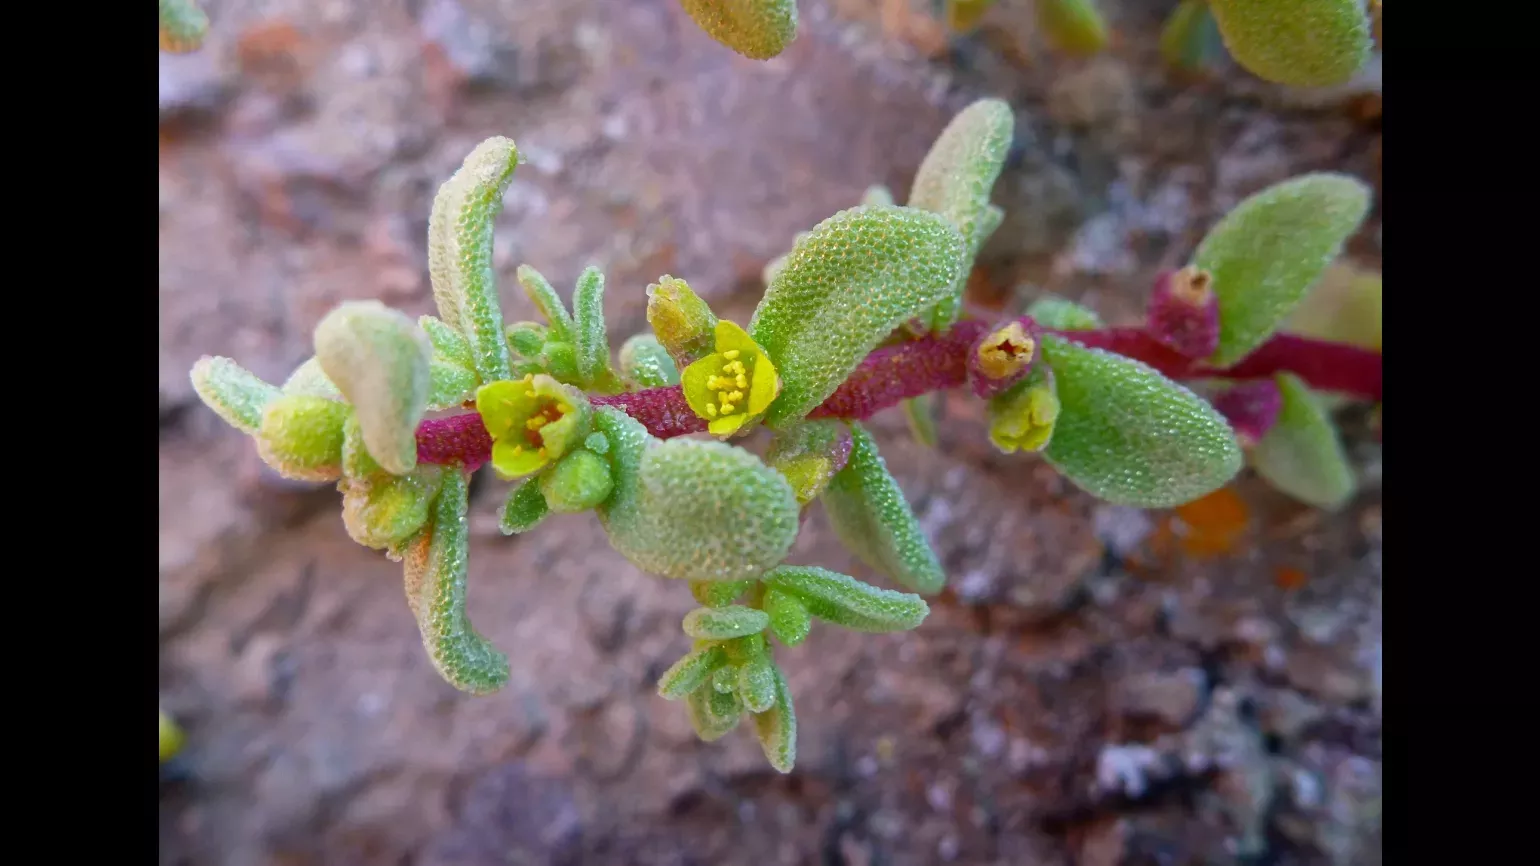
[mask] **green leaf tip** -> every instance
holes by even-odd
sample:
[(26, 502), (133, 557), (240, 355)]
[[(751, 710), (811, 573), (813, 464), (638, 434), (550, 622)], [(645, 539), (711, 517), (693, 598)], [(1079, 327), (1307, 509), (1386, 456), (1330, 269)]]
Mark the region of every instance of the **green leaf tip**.
[(1222, 39), (1207, 0), (1180, 0), (1163, 27), (1159, 43), (1161, 57), (1166, 64), (1176, 69), (1194, 71), (1210, 65), (1221, 59), (1225, 51)]
[(990, 195), (1004, 164), (1013, 137), (1014, 118), (1008, 103), (998, 99), (983, 99), (973, 103), (953, 118), (938, 137), (920, 165), (910, 191), (908, 206), (942, 215), (957, 228), (964, 239), (966, 257), (954, 278), (949, 294), (931, 312), (928, 324), (935, 329), (945, 329), (956, 321), (973, 259), (999, 220), (998, 215), (991, 214)]
[(1261, 78), (1281, 84), (1305, 87), (1322, 87), (1345, 83), (1366, 64), (1373, 48), (1370, 21), (1363, 0), (1209, 0), (1213, 15), (1229, 52), (1241, 66)]
[(493, 262), (493, 225), (503, 206), (503, 198), (520, 159), (513, 140), (493, 136), (475, 147), (452, 177), (439, 188), (434, 200), (429, 223), (429, 270), (435, 302), (442, 320), (462, 333), (471, 347), (475, 370), (483, 381), (497, 381), (511, 377), (509, 354), (497, 292)]
[(320, 397), (305, 395), (284, 395), (266, 404), (256, 438), (259, 455), (268, 465), (287, 478), (310, 481), (333, 481), (341, 477), (345, 421), (351, 410), (346, 404)]
[(834, 531), (844, 545), (863, 562), (906, 587), (925, 594), (938, 593), (945, 583), (945, 574), (898, 483), (889, 472), (870, 433), (859, 424), (850, 424), (852, 445), (848, 463), (833, 479), (821, 499)]
[(575, 348), (577, 371), (583, 383), (590, 388), (615, 389), (617, 375), (611, 366), (610, 349), (603, 310), (605, 279), (599, 267), (589, 265), (579, 277), (573, 294), (573, 306), (575, 333)]
[(810, 612), (806, 604), (794, 594), (789, 591), (772, 587), (767, 589), (764, 595), (764, 609), (769, 617), (769, 631), (786, 646), (796, 646), (802, 643), (810, 633), (812, 621)]
[(1240, 446), (1227, 422), (1209, 403), (1144, 364), (1116, 354), (1080, 346), (1065, 338), (1043, 335), (1044, 357), (1052, 368), (1060, 410), (1044, 455), (1065, 477), (1092, 494), (1113, 504), (1147, 508), (1173, 507), (1198, 498), (1224, 485), (1239, 471), (1243, 460)]
[(1037, 23), (1051, 45), (1061, 51), (1076, 55), (1087, 56), (1100, 51), (1107, 46), (1108, 31), (1104, 21), (1093, 0), (1034, 0)]
[(794, 767), (797, 747), (797, 722), (788, 684), (780, 668), (772, 665), (774, 680), (774, 704), (770, 709), (753, 715), (754, 730), (767, 760), (779, 773), (790, 773)]
[(642, 570), (665, 577), (693, 581), (732, 581), (753, 578), (782, 560), (796, 538), (799, 510), (792, 490), (784, 478), (747, 451), (724, 443), (685, 439), (659, 441), (648, 436), (640, 424), (619, 411), (605, 406), (595, 413), (595, 424), (612, 442), (611, 463), (615, 481), (614, 493), (597, 511), (614, 548)]
[(1030, 304), (1024, 313), (1043, 327), (1056, 330), (1094, 330), (1103, 327), (1103, 321), (1097, 313), (1088, 308), (1053, 294), (1044, 294)]
[(500, 532), (505, 535), (520, 534), (532, 530), (551, 512), (543, 493), (538, 478), (526, 480), (510, 491), (500, 515)]
[(623, 343), (619, 354), (620, 376), (627, 385), (638, 389), (676, 385), (680, 383), (680, 372), (673, 359), (655, 336), (651, 334), (636, 334)]
[(416, 467), (416, 428), (427, 406), (432, 384), (430, 366), (433, 350), (427, 335), (410, 318), (375, 301), (351, 301), (341, 304), (322, 319), (315, 331), (316, 358), (322, 370), (357, 411), (364, 444), (371, 456), (387, 471), (401, 476)]
[(917, 208), (869, 205), (842, 211), (819, 224), (788, 254), (787, 261), (769, 285), (747, 331), (773, 360), (785, 387), (766, 415), (766, 423), (774, 427), (803, 417), (827, 398), (862, 360), (897, 327), (949, 296), (964, 266), (966, 247), (961, 233), (944, 217)]
[(740, 605), (728, 605), (720, 607), (698, 608), (685, 616), (682, 626), (684, 633), (693, 638), (705, 640), (727, 640), (760, 633), (769, 625), (769, 616), (763, 611)]
[(712, 645), (693, 651), (681, 658), (659, 677), (658, 694), (668, 700), (677, 700), (685, 698), (705, 686), (715, 672), (725, 666), (728, 661), (726, 653), (720, 646)]
[(736, 52), (751, 59), (764, 60), (777, 56), (795, 39), (797, 26), (797, 10), (794, 0), (680, 0), (682, 7), (703, 31), (715, 40)]
[(884, 633), (910, 630), (918, 626), (930, 612), (927, 603), (918, 595), (873, 587), (852, 577), (817, 567), (781, 566), (766, 573), (761, 580), (772, 590), (788, 593), (802, 603), (811, 615), (848, 629), (870, 633)]
[(1282, 399), (1282, 406), (1276, 423), (1251, 451), (1251, 462), (1258, 474), (1279, 490), (1304, 503), (1327, 510), (1338, 510), (1354, 495), (1356, 480), (1344, 450), (1336, 427), (1319, 400), (1296, 375), (1284, 373), (1276, 377)]
[(208, 30), (209, 20), (206, 13), (192, 0), (159, 0), (159, 47), (161, 51), (178, 54), (192, 52), (201, 46)]
[(540, 490), (551, 511), (562, 513), (576, 513), (594, 508), (608, 498), (613, 488), (613, 482), (608, 464), (600, 455), (586, 449), (578, 449), (559, 460), (551, 469), (540, 476)]
[(249, 435), (255, 435), (260, 427), (265, 407), (282, 394), (279, 389), (267, 383), (228, 358), (204, 356), (194, 364), (190, 376), (194, 390), (198, 397), (225, 422)]
[(1349, 176), (1332, 173), (1310, 173), (1271, 186), (1243, 200), (1209, 231), (1194, 254), (1193, 264), (1210, 273), (1220, 309), (1220, 347), (1208, 362), (1217, 368), (1233, 365), (1263, 343), (1296, 307), (1339, 254), (1345, 241), (1357, 230), (1369, 211), (1371, 191), (1363, 182)]
[(405, 585), (408, 603), (416, 619), (429, 660), (444, 679), (458, 689), (473, 694), (486, 694), (501, 688), (510, 676), (507, 657), (474, 629), (466, 613), (468, 569), (468, 478), (465, 472), (453, 468), (443, 473), (442, 487), (433, 507), (429, 524), (404, 550)]

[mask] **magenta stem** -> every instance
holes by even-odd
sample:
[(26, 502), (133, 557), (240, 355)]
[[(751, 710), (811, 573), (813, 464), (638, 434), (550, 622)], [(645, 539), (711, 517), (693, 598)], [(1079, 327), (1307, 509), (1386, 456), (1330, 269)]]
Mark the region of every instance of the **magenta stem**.
[[(1349, 345), (1278, 333), (1236, 365), (1218, 369), (1180, 355), (1135, 326), (1093, 330), (1049, 332), (1092, 348), (1108, 350), (1142, 362), (1177, 381), (1210, 378), (1237, 380), (1267, 379), (1284, 372), (1295, 374), (1311, 387), (1380, 402), (1382, 395), (1382, 354)], [(933, 335), (873, 351), (826, 401), (809, 416), (863, 420), (906, 399), (965, 385), (969, 349), (989, 325), (976, 319), (958, 323), (944, 336)], [(642, 423), (652, 435), (664, 439), (705, 431), (708, 423), (691, 411), (679, 386), (667, 386), (620, 394), (590, 396), (593, 405), (616, 407)], [(421, 422), (417, 434), (419, 462), (433, 464), (461, 463), (472, 470), (489, 460), (492, 442), (478, 414), (469, 413)]]

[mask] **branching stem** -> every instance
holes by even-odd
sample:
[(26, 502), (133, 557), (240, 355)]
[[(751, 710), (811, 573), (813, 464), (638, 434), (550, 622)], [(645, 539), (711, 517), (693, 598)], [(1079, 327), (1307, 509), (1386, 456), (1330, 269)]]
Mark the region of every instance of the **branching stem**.
[[(1315, 388), (1379, 402), (1382, 396), (1382, 354), (1345, 344), (1285, 334), (1277, 334), (1238, 364), (1220, 370), (1185, 357), (1159, 343), (1138, 327), (1116, 327), (1083, 331), (1048, 331), (1090, 347), (1111, 351), (1142, 362), (1175, 380), (1217, 379), (1238, 380), (1266, 379), (1280, 372), (1291, 372)], [(930, 336), (874, 350), (824, 403), (814, 410), (811, 417), (834, 417), (863, 420), (906, 399), (966, 384), (966, 358), (971, 346), (989, 325), (979, 319), (960, 322), (945, 336)], [(491, 440), (476, 412), (423, 421), (417, 432), (419, 462), (435, 464), (462, 463), (468, 468), (478, 467), (490, 458)], [(617, 407), (645, 425), (652, 435), (664, 439), (705, 431), (707, 422), (690, 411), (679, 385), (612, 395), (591, 395), (594, 405)]]

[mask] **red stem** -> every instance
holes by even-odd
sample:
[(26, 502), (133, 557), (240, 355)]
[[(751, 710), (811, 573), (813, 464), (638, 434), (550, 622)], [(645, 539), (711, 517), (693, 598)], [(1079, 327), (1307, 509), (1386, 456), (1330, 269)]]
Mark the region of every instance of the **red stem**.
[[(1382, 398), (1382, 354), (1344, 344), (1278, 333), (1236, 365), (1219, 370), (1181, 355), (1150, 337), (1141, 327), (1119, 327), (1084, 331), (1050, 331), (1085, 346), (1107, 350), (1142, 362), (1175, 380), (1214, 378), (1237, 380), (1267, 379), (1280, 372), (1291, 372), (1316, 389), (1343, 393), (1377, 402)], [(946, 336), (930, 336), (873, 351), (829, 398), (809, 415), (863, 420), (908, 398), (965, 385), (967, 351), (988, 326), (980, 320), (960, 321)], [(423, 422), (417, 432), (419, 462), (434, 464), (461, 463), (474, 470), (490, 458), (491, 440), (478, 414), (472, 412)], [(617, 407), (643, 424), (653, 436), (664, 439), (706, 430), (706, 421), (691, 412), (678, 385), (614, 395), (593, 395), (593, 405)]]

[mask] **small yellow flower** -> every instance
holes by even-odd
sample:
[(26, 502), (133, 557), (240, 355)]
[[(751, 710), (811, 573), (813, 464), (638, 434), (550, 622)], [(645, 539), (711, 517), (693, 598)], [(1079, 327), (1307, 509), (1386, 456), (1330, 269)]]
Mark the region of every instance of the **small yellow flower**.
[(579, 445), (590, 430), (590, 409), (582, 393), (543, 374), (530, 374), (519, 380), (503, 380), (483, 385), (476, 393), (477, 409), (493, 441), (491, 464), (502, 480), (512, 480), (537, 472)]
[(758, 344), (737, 324), (722, 319), (715, 324), (715, 352), (685, 367), (680, 380), (688, 405), (699, 416), (708, 420), (708, 429), (714, 435), (727, 437), (762, 415), (779, 394), (781, 384), (773, 363)]

